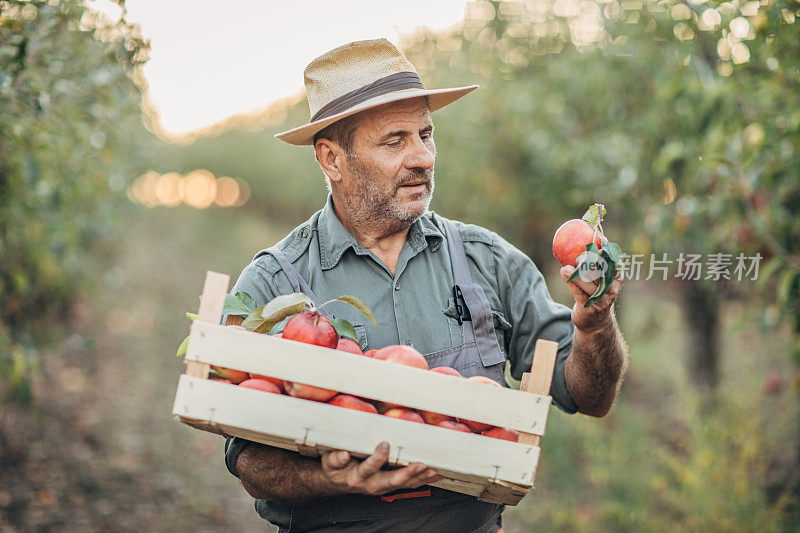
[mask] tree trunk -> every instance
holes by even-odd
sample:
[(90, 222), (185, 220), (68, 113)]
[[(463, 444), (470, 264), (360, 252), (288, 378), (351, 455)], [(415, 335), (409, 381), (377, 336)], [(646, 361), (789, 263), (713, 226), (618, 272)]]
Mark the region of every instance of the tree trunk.
[(718, 342), (719, 328), (719, 299), (713, 288), (708, 285), (698, 281), (687, 280), (680, 283), (681, 298), (684, 308), (684, 316), (688, 327), (689, 339), (689, 352), (688, 369), (694, 386), (703, 391), (713, 390), (719, 381), (719, 346)]

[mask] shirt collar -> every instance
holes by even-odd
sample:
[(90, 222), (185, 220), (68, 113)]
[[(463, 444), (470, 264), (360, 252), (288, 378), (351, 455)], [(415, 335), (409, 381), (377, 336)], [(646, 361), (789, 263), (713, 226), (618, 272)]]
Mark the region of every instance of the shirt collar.
[[(352, 235), (344, 226), (334, 212), (332, 197), (329, 193), (326, 203), (319, 216), (317, 225), (320, 253), (320, 260), (322, 269), (327, 270), (336, 266), (345, 252), (351, 247), (357, 255), (369, 255), (369, 251), (355, 239)], [(412, 248), (416, 255), (428, 245), (433, 253), (440, 247), (444, 239), (444, 234), (437, 226), (432, 212), (427, 212), (411, 225), (407, 238), (407, 242)]]

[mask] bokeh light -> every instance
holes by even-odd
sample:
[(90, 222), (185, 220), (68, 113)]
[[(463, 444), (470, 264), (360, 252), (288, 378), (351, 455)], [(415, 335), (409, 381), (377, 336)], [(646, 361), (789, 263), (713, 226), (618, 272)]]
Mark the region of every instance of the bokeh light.
[(132, 202), (142, 204), (148, 207), (160, 206), (173, 207), (185, 204), (201, 210), (215, 205), (221, 207), (236, 207), (244, 205), (250, 199), (250, 188), (245, 181), (237, 178), (223, 177), (216, 178), (212, 173), (204, 169), (197, 169), (184, 175), (174, 172), (167, 173), (162, 175), (157, 172), (151, 171), (137, 178), (127, 191), (127, 196)]

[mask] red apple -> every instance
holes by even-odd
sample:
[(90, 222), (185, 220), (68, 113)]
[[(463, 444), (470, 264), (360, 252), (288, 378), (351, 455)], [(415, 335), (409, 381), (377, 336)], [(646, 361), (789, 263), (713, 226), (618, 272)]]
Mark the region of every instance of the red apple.
[(241, 382), (238, 386), (272, 393), (281, 394), (281, 390), (274, 383), (270, 381), (259, 379), (248, 379)]
[(249, 377), (253, 379), (257, 379), (264, 380), (272, 382), (282, 390), (285, 389), (283, 380), (274, 377), (253, 373), (249, 373)]
[(326, 403), (346, 408), (368, 412), (377, 414), (378, 411), (374, 405), (357, 397), (347, 394), (339, 393)]
[(456, 421), (453, 417), (446, 415), (423, 410), (419, 410), (419, 412), (425, 422), (426, 423), (432, 425), (440, 425), (441, 422), (448, 421)]
[(232, 383), (230, 380), (222, 378), (208, 378), (212, 381), (216, 381), (225, 383), (232, 384)]
[[(294, 315), (287, 323), (282, 332), (282, 338), (324, 347), (335, 349), (338, 343), (338, 336), (335, 330), (327, 318), (315, 312), (305, 312)], [(327, 401), (335, 395), (336, 391), (312, 386), (284, 381), (284, 389), (292, 396), (318, 401)]]
[(351, 339), (347, 338), (340, 338), (337, 345), (336, 349), (340, 351), (344, 351), (350, 353), (363, 355), (363, 352), (359, 344)]
[(287, 393), (291, 396), (315, 401), (326, 402), (336, 395), (337, 391), (322, 388), (308, 385), (285, 381), (284, 382), (284, 387)]
[(305, 312), (294, 315), (287, 323), (282, 332), (282, 338), (324, 347), (335, 349), (338, 343), (338, 336), (335, 330), (327, 318), (316, 313), (312, 312)]
[(495, 427), (480, 433), (485, 436), (496, 438), (510, 441), (517, 442), (519, 438), (519, 433), (515, 430), (507, 428)]
[(382, 415), (395, 418), (412, 421), (420, 423), (424, 423), (423, 418), (415, 411), (409, 409), (401, 408), (391, 408)]
[(485, 376), (478, 375), (467, 378), (468, 380), (473, 382), (480, 383), (502, 388), (502, 385), (493, 379)]
[(391, 362), (419, 368), (426, 370), (429, 368), (427, 362), (420, 352), (410, 346), (402, 345), (390, 345), (379, 350), (374, 354), (374, 359), (385, 360)]
[[(469, 420), (461, 420), (471, 428), (473, 432), (480, 433), (488, 430), (494, 427), (493, 425)], [(467, 380), (474, 382), (502, 388), (501, 384), (494, 380), (485, 376), (472, 376)]]
[(443, 366), (441, 367), (436, 367), (431, 369), (431, 371), (447, 375), (459, 377), (463, 377), (458, 371), (450, 367)]
[(380, 350), (376, 349), (371, 349), (364, 352), (364, 354), (365, 356), (373, 358), (372, 357)]
[(454, 420), (444, 420), (437, 424), (437, 426), (449, 429), (465, 432), (471, 433), (470, 428), (465, 424), (458, 422)]
[(585, 252), (585, 246), (593, 241), (600, 249), (602, 243), (600, 235), (595, 235), (595, 231), (593, 227), (583, 220), (579, 219), (573, 219), (567, 221), (559, 227), (554, 236), (553, 245), (553, 254), (563, 266), (577, 266), (577, 260), (580, 255)]
[[(435, 425), (439, 425), (440, 422), (449, 420), (452, 421), (456, 421), (453, 417), (429, 411), (419, 410), (421, 415), (427, 424)], [(463, 377), (458, 371), (450, 367), (446, 367), (437, 367), (430, 369), (431, 371), (455, 377)]]

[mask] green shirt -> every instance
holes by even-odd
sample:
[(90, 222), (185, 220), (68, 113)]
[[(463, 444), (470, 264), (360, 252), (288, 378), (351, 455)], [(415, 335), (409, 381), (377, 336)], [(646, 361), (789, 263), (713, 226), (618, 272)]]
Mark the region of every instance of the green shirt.
[[(315, 225), (313, 217), (293, 231), (277, 245), (322, 302), (347, 294), (359, 297), (373, 312), (377, 321), (377, 328), (353, 307), (337, 301), (325, 308), (338, 318), (346, 318), (354, 325), (363, 349), (378, 348), (393, 344), (409, 344), (425, 355), (462, 344), (462, 335), (453, 300), (453, 275), (441, 217), (431, 212), (426, 213), (411, 226), (394, 274), (370, 251), (356, 241), (336, 216), (330, 195)], [(473, 282), (481, 286), (489, 301), (499, 344), (509, 362), (511, 376), (519, 380), (523, 372), (530, 370), (535, 342), (540, 338), (556, 341), (560, 344), (550, 392), (555, 404), (565, 412), (574, 413), (577, 409), (566, 388), (564, 365), (571, 348), (574, 329), (569, 308), (552, 300), (542, 275), (529, 257), (495, 233), (478, 226), (456, 222), (466, 253)], [(247, 291), (260, 306), (279, 295), (293, 292), (290, 282), (272, 255), (259, 256), (245, 268), (232, 291)]]

